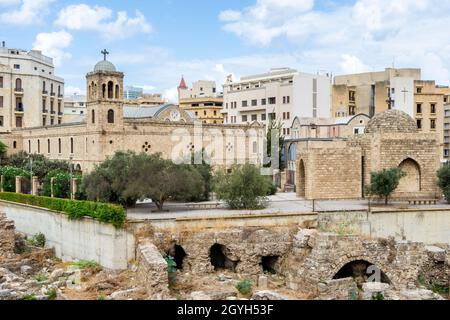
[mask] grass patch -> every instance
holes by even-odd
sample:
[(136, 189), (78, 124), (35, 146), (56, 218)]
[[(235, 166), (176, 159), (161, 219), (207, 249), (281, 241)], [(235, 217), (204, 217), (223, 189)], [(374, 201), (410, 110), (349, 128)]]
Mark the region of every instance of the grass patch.
[(44, 282), (48, 280), (48, 276), (44, 275), (37, 275), (33, 277), (34, 280), (38, 282)]
[(46, 238), (44, 234), (40, 233), (39, 233), (26, 240), (28, 244), (34, 246), (43, 248), (44, 247), (45, 247), (46, 242)]
[(53, 289), (50, 289), (47, 294), (48, 301), (49, 300), (56, 300), (57, 296), (57, 291), (54, 287)]
[(99, 267), (99, 264), (93, 261), (82, 260), (78, 260), (80, 261), (77, 261), (70, 263), (70, 266), (75, 268), (82, 269), (86, 269), (95, 268)]
[(23, 300), (37, 300), (36, 296), (33, 294), (27, 294), (23, 296), (22, 299)]

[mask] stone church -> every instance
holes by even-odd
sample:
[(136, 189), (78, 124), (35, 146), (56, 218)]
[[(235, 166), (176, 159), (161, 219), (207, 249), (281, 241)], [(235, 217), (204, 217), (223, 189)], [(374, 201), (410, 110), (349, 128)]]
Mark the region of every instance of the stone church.
[(87, 115), (77, 122), (48, 127), (41, 127), (17, 129), (8, 134), (0, 135), (0, 140), (8, 146), (8, 153), (26, 152), (42, 154), (49, 158), (70, 161), (76, 170), (87, 172), (116, 152), (129, 150), (139, 153), (161, 153), (164, 157), (175, 161), (186, 158), (193, 152), (201, 153), (204, 148), (213, 166), (228, 166), (235, 163), (251, 163), (260, 164), (262, 160), (263, 140), (265, 136), (264, 126), (257, 123), (250, 125), (217, 125), (198, 122), (194, 115), (172, 104), (150, 107), (124, 107), (123, 84), (124, 74), (117, 71), (115, 66), (108, 60), (104, 59), (96, 64), (94, 70), (86, 75), (87, 85)]
[(421, 198), (432, 199), (441, 198), (437, 185), (437, 171), (440, 165), (439, 160), (439, 146), (435, 133), (420, 133), (414, 120), (404, 112), (396, 110), (389, 110), (374, 116), (368, 123), (364, 134), (350, 136), (344, 139), (307, 139), (297, 142), (296, 151), (296, 165), (297, 169), (296, 186), (298, 196), (308, 199), (353, 199), (364, 198), (364, 187), (370, 185), (371, 172), (394, 167), (399, 167), (406, 175), (392, 197), (399, 199), (412, 199)]

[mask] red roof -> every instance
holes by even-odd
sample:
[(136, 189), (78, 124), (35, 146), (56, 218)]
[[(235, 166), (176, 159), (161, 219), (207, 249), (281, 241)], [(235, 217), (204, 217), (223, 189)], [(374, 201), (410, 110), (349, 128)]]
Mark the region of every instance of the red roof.
[(185, 82), (184, 77), (182, 77), (180, 83), (179, 88), (182, 89), (187, 89), (186, 83)]

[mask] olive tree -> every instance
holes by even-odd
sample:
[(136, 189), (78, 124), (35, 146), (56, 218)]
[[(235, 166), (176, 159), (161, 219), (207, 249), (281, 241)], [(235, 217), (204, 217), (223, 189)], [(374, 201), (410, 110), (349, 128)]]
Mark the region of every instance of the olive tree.
[(380, 171), (371, 173), (371, 177), (370, 194), (376, 195), (385, 200), (385, 204), (387, 205), (389, 200), (390, 195), (396, 190), (399, 184), (401, 178), (407, 175), (399, 168), (391, 168), (389, 169), (384, 169)]
[(437, 172), (438, 180), (438, 185), (442, 191), (447, 201), (450, 203), (450, 165), (445, 165)]

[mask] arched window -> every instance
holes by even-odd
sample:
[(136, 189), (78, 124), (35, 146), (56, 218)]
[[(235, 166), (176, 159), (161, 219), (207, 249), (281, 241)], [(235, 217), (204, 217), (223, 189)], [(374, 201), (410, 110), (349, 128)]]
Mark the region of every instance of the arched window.
[(22, 80), (19, 78), (17, 78), (15, 84), (16, 89), (22, 89)]
[(106, 84), (103, 84), (102, 87), (102, 97), (105, 98), (106, 98)]
[(108, 123), (112, 124), (113, 122), (114, 124), (114, 112), (111, 108), (109, 111), (108, 109), (107, 119)]
[(92, 112), (92, 122), (94, 125), (95, 121), (95, 110), (92, 110), (91, 114)]
[(50, 92), (53, 93), (54, 93), (54, 86), (52, 82), (51, 87), (51, 88)]
[(43, 81), (43, 90), (45, 93), (46, 89), (46, 83), (47, 82)]
[(114, 85), (112, 81), (109, 81), (108, 84), (108, 99), (113, 99), (114, 95), (113, 97), (113, 93)]
[(116, 85), (115, 88), (115, 98), (118, 99), (119, 99), (120, 95), (120, 89), (119, 85)]
[(61, 88), (62, 87), (58, 86), (58, 96), (62, 95), (61, 94)]
[(48, 153), (50, 154), (51, 150), (50, 141), (50, 139), (47, 140)]
[(58, 142), (58, 149), (60, 155), (62, 152), (61, 144), (61, 140), (59, 137)]
[(17, 141), (13, 141), (13, 148), (16, 149), (17, 147)]
[(399, 167), (406, 175), (400, 180), (399, 185), (396, 192), (417, 192), (421, 191), (421, 172), (420, 165), (414, 160), (410, 158), (406, 158), (399, 166)]
[(40, 154), (40, 141), (38, 138), (37, 142), (38, 150), (38, 154)]
[(74, 152), (74, 139), (72, 138), (70, 138), (70, 148), (71, 152), (69, 153), (73, 154)]

